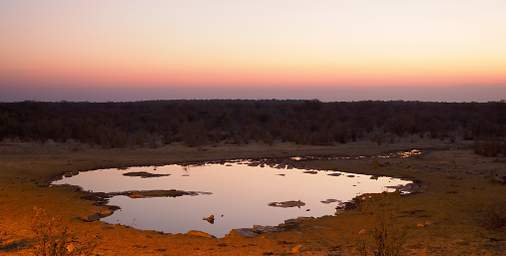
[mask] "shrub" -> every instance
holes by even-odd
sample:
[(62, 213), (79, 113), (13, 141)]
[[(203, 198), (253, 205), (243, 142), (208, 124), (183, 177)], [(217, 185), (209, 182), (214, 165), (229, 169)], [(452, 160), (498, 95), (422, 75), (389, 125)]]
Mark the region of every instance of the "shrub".
[(498, 230), (506, 228), (506, 205), (498, 204), (492, 204), (494, 205), (490, 205), (482, 207), (482, 211), (480, 216), (479, 217), (480, 224), (485, 228), (491, 230)]
[(49, 216), (44, 209), (35, 207), (32, 219), (31, 228), (35, 236), (33, 250), (34, 255), (39, 256), (87, 256), (92, 254), (97, 244), (95, 239), (84, 242), (79, 242), (75, 236), (67, 226), (63, 225), (61, 219)]
[(391, 216), (381, 212), (377, 217), (375, 226), (372, 228), (371, 232), (368, 232), (364, 229), (359, 232), (359, 237), (356, 241), (355, 246), (355, 250), (358, 255), (365, 256), (369, 255), (380, 256), (398, 256), (402, 255), (402, 248), (405, 242), (406, 232), (392, 220)]
[(398, 227), (394, 225), (390, 217), (380, 216), (375, 228), (372, 233), (374, 244), (374, 256), (397, 256), (401, 255), (402, 246), (403, 246), (405, 238), (405, 233)]

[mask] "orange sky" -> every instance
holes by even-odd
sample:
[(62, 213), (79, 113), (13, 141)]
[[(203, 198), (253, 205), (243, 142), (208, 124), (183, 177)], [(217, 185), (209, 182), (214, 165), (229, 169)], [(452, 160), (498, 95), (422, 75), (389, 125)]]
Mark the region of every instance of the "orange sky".
[(235, 0), (200, 1), (194, 0), (181, 1), (157, 0), (138, 1), (130, 0), (5, 0), (0, 2), (0, 89), (15, 85), (24, 89), (38, 88), (50, 85), (64, 85), (69, 90), (75, 85), (85, 84), (91, 88), (113, 87), (124, 88), (194, 86), (209, 87), (270, 87), (275, 86), (299, 88), (315, 86), (319, 88), (400, 86), (410, 88), (448, 86), (505, 87), (506, 81), (506, 0), (437, 0), (415, 1), (395, 0), (377, 1), (321, 0), (317, 1), (301, 0), (257, 1)]

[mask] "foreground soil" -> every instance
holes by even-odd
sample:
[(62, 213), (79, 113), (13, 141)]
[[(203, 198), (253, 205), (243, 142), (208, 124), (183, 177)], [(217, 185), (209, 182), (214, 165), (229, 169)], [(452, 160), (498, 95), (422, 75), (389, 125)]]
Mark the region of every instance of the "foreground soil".
[[(288, 255), (292, 254), (313, 255), (360, 255), (362, 247), (373, 249), (375, 245), (371, 235), (378, 222), (379, 216), (391, 216), (389, 225), (403, 233), (403, 246), (402, 255), (506, 255), (506, 227), (490, 223), (491, 214), (498, 206), (506, 206), (506, 185), (494, 181), (495, 175), (506, 175), (506, 158), (488, 158), (477, 156), (464, 144), (447, 144), (440, 142), (413, 142), (384, 145), (380, 146), (364, 142), (329, 147), (301, 146), (282, 144), (272, 146), (262, 145), (230, 146), (221, 145), (203, 148), (191, 148), (176, 146), (154, 149), (99, 149), (76, 145), (0, 143), (0, 230), (3, 234), (0, 238), (0, 254), (15, 255), (32, 255), (33, 233), (30, 226), (34, 207), (44, 208), (51, 216), (61, 217), (67, 226), (79, 237), (99, 236), (99, 244), (94, 253), (101, 255)], [(395, 193), (375, 195), (360, 201), (357, 208), (345, 211), (337, 215), (303, 220), (298, 226), (285, 231), (268, 233), (249, 238), (233, 234), (221, 239), (202, 237), (197, 235), (165, 234), (153, 231), (142, 231), (120, 225), (112, 225), (99, 222), (83, 222), (81, 218), (104, 210), (92, 201), (82, 199), (83, 192), (66, 186), (50, 187), (48, 182), (66, 172), (101, 168), (140, 165), (159, 165), (178, 162), (240, 158), (278, 157), (306, 155), (369, 155), (413, 148), (425, 148), (423, 156), (407, 159), (311, 160), (292, 163), (303, 167), (410, 178), (421, 183), (423, 192), (405, 196)]]

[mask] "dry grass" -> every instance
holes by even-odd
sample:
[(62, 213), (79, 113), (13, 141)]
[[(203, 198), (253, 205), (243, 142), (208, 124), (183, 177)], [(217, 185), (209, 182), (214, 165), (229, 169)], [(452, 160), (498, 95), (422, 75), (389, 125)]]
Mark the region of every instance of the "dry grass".
[(406, 233), (404, 229), (395, 223), (391, 214), (382, 210), (383, 211), (377, 214), (375, 224), (371, 231), (361, 230), (360, 235), (355, 244), (355, 250), (358, 255), (363, 256), (373, 255), (376, 256), (398, 256), (402, 255), (402, 249), (406, 239)]
[(35, 236), (35, 242), (33, 248), (33, 254), (37, 256), (87, 256), (92, 255), (97, 243), (96, 239), (88, 240), (83, 242), (78, 240), (67, 226), (65, 226), (59, 218), (49, 216), (45, 210), (40, 208), (34, 207), (33, 213), (32, 224), (31, 228)]
[(376, 226), (373, 231), (372, 235), (374, 243), (374, 250), (373, 252), (375, 256), (397, 256), (401, 255), (402, 247), (405, 241), (405, 232), (399, 227), (395, 225), (390, 216), (383, 215), (379, 217)]

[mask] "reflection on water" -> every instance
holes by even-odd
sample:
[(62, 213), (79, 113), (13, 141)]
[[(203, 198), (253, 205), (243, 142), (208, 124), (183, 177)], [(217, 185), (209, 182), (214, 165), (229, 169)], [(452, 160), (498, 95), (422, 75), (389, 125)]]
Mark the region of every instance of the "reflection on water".
[(289, 158), (294, 161), (315, 160), (359, 160), (369, 158), (373, 159), (377, 158), (380, 159), (403, 158), (409, 158), (418, 156), (422, 155), (422, 151), (417, 149), (413, 149), (411, 150), (405, 151), (393, 152), (385, 154), (368, 156), (362, 156), (364, 155), (356, 156), (303, 156), (305, 157), (300, 156), (296, 156)]
[[(126, 169), (107, 169), (83, 172), (71, 177), (66, 177), (52, 184), (71, 184), (96, 192), (115, 192), (137, 190), (167, 190), (172, 189), (190, 191), (207, 191), (213, 193), (194, 196), (139, 198), (135, 199), (125, 196), (113, 196), (109, 203), (122, 208), (102, 221), (110, 223), (119, 223), (137, 228), (155, 230), (171, 233), (184, 233), (190, 230), (204, 231), (221, 238), (232, 229), (250, 227), (254, 225), (277, 225), (288, 219), (306, 216), (334, 215), (338, 203), (350, 200), (356, 196), (365, 193), (377, 193), (385, 191), (393, 191), (392, 186), (404, 185), (410, 182), (386, 177), (372, 178), (368, 175), (344, 173), (336, 176), (336, 172), (296, 169), (280, 169), (265, 165), (253, 166), (247, 161), (231, 161), (229, 162), (187, 166), (179, 165), (170, 165), (154, 167), (133, 167)], [(148, 178), (122, 175), (130, 172), (148, 172), (154, 174), (171, 174), (167, 176), (159, 175)], [(305, 204), (298, 204), (294, 207), (274, 207), (272, 202), (300, 201)], [(214, 223), (202, 220), (214, 214)]]

